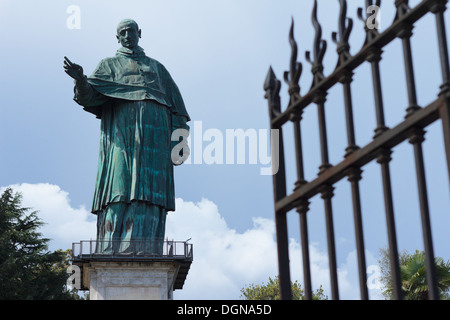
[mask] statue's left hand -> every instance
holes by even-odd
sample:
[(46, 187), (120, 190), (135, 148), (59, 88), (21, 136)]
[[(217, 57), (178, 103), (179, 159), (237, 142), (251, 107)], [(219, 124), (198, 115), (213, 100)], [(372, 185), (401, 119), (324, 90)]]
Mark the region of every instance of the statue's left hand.
[(76, 80), (81, 81), (84, 79), (83, 69), (80, 65), (73, 63), (66, 57), (64, 57), (65, 61), (64, 62), (64, 69), (67, 74), (71, 77)]

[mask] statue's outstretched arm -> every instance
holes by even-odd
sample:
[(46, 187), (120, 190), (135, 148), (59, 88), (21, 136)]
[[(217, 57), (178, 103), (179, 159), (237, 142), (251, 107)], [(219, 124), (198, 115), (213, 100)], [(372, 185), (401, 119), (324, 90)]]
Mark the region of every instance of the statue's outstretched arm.
[(91, 106), (95, 106), (103, 104), (107, 99), (106, 97), (102, 95), (98, 92), (88, 83), (87, 78), (83, 72), (83, 68), (79, 65), (72, 62), (66, 57), (64, 57), (64, 69), (67, 74), (74, 79), (75, 84), (74, 91), (74, 100), (81, 105), (88, 107)]

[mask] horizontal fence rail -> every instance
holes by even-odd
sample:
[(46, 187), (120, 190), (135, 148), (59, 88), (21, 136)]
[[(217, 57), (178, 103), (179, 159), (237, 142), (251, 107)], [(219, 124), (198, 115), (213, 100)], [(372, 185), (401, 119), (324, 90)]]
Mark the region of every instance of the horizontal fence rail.
[[(334, 194), (334, 184), (345, 178), (350, 182), (361, 299), (368, 299), (365, 249), (361, 207), (360, 182), (362, 178), (362, 167), (375, 160), (380, 166), (386, 219), (393, 298), (399, 300), (403, 298), (401, 283), (390, 169), (392, 148), (407, 140), (413, 147), (424, 246), (429, 299), (439, 299), (434, 257), (422, 144), (425, 138), (425, 128), (437, 120), (442, 122), (447, 168), (450, 182), (450, 71), (444, 14), (448, 0), (423, 0), (412, 9), (407, 0), (398, 0), (394, 2), (396, 13), (393, 23), (381, 33), (375, 28), (368, 28), (366, 9), (372, 6), (380, 7), (381, 1), (365, 0), (365, 8), (359, 8), (357, 13), (366, 34), (365, 40), (360, 50), (354, 54), (350, 54), (349, 38), (354, 26), (352, 19), (347, 17), (347, 0), (338, 0), (340, 6), (338, 30), (331, 35), (337, 49), (337, 65), (330, 75), (323, 75), (323, 60), (328, 44), (322, 38), (322, 29), (318, 19), (318, 1), (314, 0), (312, 18), (315, 34), (312, 52), (306, 51), (305, 58), (310, 63), (313, 78), (310, 90), (301, 96), (299, 82), (303, 69), (302, 63), (297, 62), (298, 49), (294, 34), (294, 20), (289, 33), (289, 42), (291, 46), (291, 57), (288, 71), (284, 72), (284, 81), (288, 85), (289, 103), (282, 111), (280, 97), (281, 81), (276, 78), (275, 73), (270, 66), (264, 85), (265, 97), (268, 101), (270, 127), (279, 131), (278, 139), (272, 142), (273, 147), (278, 147), (278, 159), (272, 159), (278, 166), (278, 171), (273, 176), (273, 187), (281, 299), (292, 299), (290, 273), (287, 228), (287, 212), (294, 209), (299, 213), (305, 293), (305, 299), (312, 299), (311, 276), (308, 237), (307, 215), (311, 198), (319, 194), (323, 200), (324, 206), (332, 299), (339, 299), (332, 201)], [(427, 14), (434, 14), (437, 34), (442, 81), (437, 98), (426, 106), (418, 106), (411, 43), (412, 31), (416, 23)], [(398, 38), (401, 42), (405, 74), (408, 104), (405, 108), (405, 118), (393, 128), (388, 128), (385, 123), (381, 75), (379, 63), (383, 55), (383, 48)], [(364, 63), (369, 63), (371, 70), (376, 122), (373, 139), (366, 145), (361, 147), (356, 144), (353, 115), (352, 84), (354, 71)], [(330, 164), (329, 159), (325, 111), (328, 91), (335, 86), (342, 86), (344, 102), (347, 144), (342, 161), (334, 165)], [(311, 105), (317, 108), (321, 160), (317, 177), (311, 181), (306, 181), (304, 174), (301, 128), (303, 110)], [(286, 185), (285, 148), (283, 140), (283, 125), (293, 123), (297, 178), (294, 190), (288, 194)]]

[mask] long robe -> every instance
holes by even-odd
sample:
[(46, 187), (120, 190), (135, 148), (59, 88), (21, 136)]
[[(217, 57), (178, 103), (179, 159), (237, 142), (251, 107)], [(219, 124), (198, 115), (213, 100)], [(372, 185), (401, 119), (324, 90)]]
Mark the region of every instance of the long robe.
[(101, 119), (100, 147), (98, 169), (92, 208), (92, 212), (97, 215), (97, 240), (100, 244), (98, 250), (102, 252), (119, 248), (119, 252), (129, 250), (135, 241), (159, 239), (164, 238), (166, 211), (175, 211), (175, 201), (173, 167), (171, 159), (171, 150), (174, 144), (171, 140), (171, 134), (174, 129), (181, 128), (188, 129), (186, 122), (190, 120), (185, 108), (183, 100), (177, 86), (164, 66), (157, 61), (146, 56), (141, 48), (137, 47), (134, 51), (124, 48), (119, 49), (114, 57), (103, 59), (83, 86), (76, 84), (74, 100), (83, 106), (85, 110), (94, 114)]

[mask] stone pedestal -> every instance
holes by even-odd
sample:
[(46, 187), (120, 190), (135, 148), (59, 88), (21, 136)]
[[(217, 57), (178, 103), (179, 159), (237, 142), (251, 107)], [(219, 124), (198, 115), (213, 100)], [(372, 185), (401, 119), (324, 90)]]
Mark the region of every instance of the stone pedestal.
[(92, 262), (83, 267), (83, 281), (89, 288), (91, 300), (171, 300), (173, 296), (174, 283), (179, 271), (179, 265), (175, 262)]
[(76, 276), (79, 280), (80, 290), (90, 290), (90, 300), (173, 300), (173, 290), (182, 289), (193, 259), (193, 249), (191, 243), (175, 241), (164, 241), (162, 251), (155, 254), (147, 252), (132, 252), (127, 254), (112, 252), (108, 254), (102, 253), (96, 253), (96, 242), (92, 240), (73, 244), (71, 264), (78, 267)]

